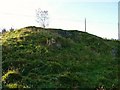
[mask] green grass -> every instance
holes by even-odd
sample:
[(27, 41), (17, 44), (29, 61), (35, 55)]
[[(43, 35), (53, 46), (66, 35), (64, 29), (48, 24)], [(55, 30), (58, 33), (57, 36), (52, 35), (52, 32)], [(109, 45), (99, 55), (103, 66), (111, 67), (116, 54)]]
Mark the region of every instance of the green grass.
[[(94, 88), (100, 85), (104, 85), (107, 88), (111, 88), (113, 84), (117, 87), (118, 87), (118, 59), (119, 61), (118, 45), (120, 45), (120, 42), (116, 40), (111, 40), (103, 39), (99, 37), (93, 35), (86, 32), (77, 31), (75, 30), (69, 31), (58, 29), (45, 29), (37, 27), (31, 27), (28, 27), (13, 31), (4, 33), (2, 36), (2, 54), (3, 52), (2, 58), (3, 76), (5, 76), (9, 69), (12, 67), (12, 70), (18, 70), (19, 74), (22, 78), (22, 79), (15, 82), (11, 82), (10, 86), (6, 83), (5, 82), (4, 87), (9, 87), (16, 86), (18, 82), (25, 85), (30, 88), (76, 88), (74, 87), (83, 88)], [(6, 78), (8, 77), (10, 76), (6, 76)]]

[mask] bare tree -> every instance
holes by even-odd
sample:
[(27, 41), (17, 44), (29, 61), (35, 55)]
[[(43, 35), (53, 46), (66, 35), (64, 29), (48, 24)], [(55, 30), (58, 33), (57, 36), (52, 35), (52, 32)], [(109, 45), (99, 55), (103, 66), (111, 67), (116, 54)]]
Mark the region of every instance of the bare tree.
[(10, 30), (11, 32), (15, 30), (11, 27), (9, 30)]
[(49, 19), (48, 15), (48, 11), (42, 10), (39, 8), (36, 10), (36, 21), (44, 28), (49, 25), (48, 19)]

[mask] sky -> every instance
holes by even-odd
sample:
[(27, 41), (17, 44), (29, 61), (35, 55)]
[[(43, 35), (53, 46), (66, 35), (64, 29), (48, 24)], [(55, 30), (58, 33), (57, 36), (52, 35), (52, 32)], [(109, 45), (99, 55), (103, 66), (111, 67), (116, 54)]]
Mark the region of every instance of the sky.
[(85, 26), (84, 22), (86, 17), (86, 31), (89, 33), (96, 35), (100, 37), (111, 39), (117, 39), (118, 37), (118, 2), (119, 0), (78, 0), (0, 0), (0, 30), (2, 30), (4, 28), (9, 29), (12, 27), (16, 29), (22, 28), (28, 26), (39, 26), (39, 25), (36, 21), (36, 14), (35, 10), (39, 8), (40, 8), (43, 10), (48, 10), (49, 18), (49, 24), (48, 28), (56, 28), (68, 30), (74, 30), (85, 31)]

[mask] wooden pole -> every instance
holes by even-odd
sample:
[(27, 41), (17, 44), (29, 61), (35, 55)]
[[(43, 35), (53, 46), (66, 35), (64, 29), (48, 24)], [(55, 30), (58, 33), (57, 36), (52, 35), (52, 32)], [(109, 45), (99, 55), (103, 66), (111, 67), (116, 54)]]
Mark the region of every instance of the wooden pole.
[(85, 33), (86, 31), (86, 17), (85, 19)]
[(119, 21), (118, 23), (118, 40), (119, 38)]

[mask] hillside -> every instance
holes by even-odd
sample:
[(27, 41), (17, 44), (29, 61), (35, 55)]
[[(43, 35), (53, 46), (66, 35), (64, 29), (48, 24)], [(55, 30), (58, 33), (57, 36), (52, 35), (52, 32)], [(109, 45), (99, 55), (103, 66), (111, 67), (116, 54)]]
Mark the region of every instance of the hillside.
[(2, 59), (3, 77), (2, 75), (3, 88), (10, 88), (14, 87), (23, 88), (74, 88), (72, 89), (79, 88), (94, 88), (98, 86), (103, 85), (107, 88), (111, 88), (113, 85), (118, 88), (118, 62), (119, 58), (118, 51), (118, 45), (120, 45), (120, 42), (116, 40), (111, 40), (103, 39), (99, 37), (92, 35), (86, 32), (83, 32), (75, 30), (67, 31), (69, 30), (53, 29), (45, 29), (38, 27), (31, 26), (9, 32), (4, 33), (2, 36)]

